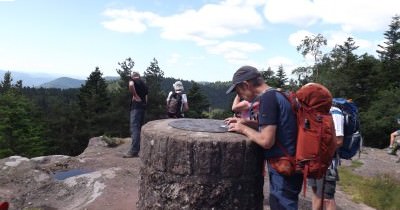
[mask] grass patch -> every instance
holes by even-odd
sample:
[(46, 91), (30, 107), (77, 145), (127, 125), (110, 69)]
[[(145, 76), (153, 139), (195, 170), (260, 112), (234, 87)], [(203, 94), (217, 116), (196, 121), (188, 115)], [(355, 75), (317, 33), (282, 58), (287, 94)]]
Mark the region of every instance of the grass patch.
[(353, 160), (351, 163), (350, 169), (351, 168), (353, 169), (361, 167), (363, 164), (361, 161), (357, 160)]
[(354, 173), (351, 169), (358, 167), (362, 165), (362, 162), (358, 163), (354, 161), (355, 163), (348, 167), (340, 167), (339, 170), (340, 180), (338, 183), (341, 187), (347, 194), (352, 196), (352, 200), (356, 202), (361, 202), (366, 204), (377, 209), (394, 210), (399, 209), (400, 203), (400, 199), (397, 198), (400, 194), (400, 182), (396, 180), (388, 175), (383, 175), (372, 178), (363, 177)]

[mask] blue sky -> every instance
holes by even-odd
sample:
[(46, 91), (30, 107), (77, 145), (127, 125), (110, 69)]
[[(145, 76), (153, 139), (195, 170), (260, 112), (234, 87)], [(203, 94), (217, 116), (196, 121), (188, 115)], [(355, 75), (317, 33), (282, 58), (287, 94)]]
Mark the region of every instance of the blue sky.
[(393, 16), (400, 13), (400, 0), (227, 0), (223, 1), (211, 0), (85, 0), (0, 0), (0, 70), (47, 73), (86, 79), (97, 65), (105, 76), (117, 76), (118, 63), (130, 56), (135, 62), (134, 70), (143, 73), (155, 57), (165, 76), (198, 81), (230, 81), (236, 69), (243, 65), (253, 65), (262, 70), (270, 67), (275, 71), (281, 64), (289, 76), (294, 67), (312, 63), (312, 59), (304, 58), (296, 51), (296, 47), (305, 36), (321, 33), (328, 41), (328, 45), (324, 50), (328, 51), (338, 44), (342, 44), (350, 35), (359, 47), (358, 53), (374, 54), (378, 44), (384, 41), (383, 33), (387, 30)]

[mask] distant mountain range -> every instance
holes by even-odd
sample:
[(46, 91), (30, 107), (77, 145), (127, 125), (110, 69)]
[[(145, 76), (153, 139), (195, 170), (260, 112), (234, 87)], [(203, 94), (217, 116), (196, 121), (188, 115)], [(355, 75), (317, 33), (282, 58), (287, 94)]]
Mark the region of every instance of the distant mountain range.
[[(86, 80), (77, 79), (68, 77), (60, 77), (59, 75), (55, 75), (43, 73), (27, 73), (14, 71), (10, 71), (14, 82), (21, 80), (24, 87), (25, 86), (33, 87), (54, 88), (66, 89), (71, 88), (80, 88), (82, 84), (84, 84)], [(3, 80), (4, 74), (8, 71), (0, 69), (0, 81)], [(106, 76), (105, 79), (110, 80), (118, 79), (118, 77)]]
[[(61, 89), (78, 88), (85, 84), (86, 80), (72, 78), (59, 75), (55, 75), (40, 73), (27, 73), (17, 72), (11, 71), (11, 75), (14, 85), (18, 80), (22, 80), (22, 84), (24, 87), (47, 88), (57, 88)], [(210, 103), (215, 107), (225, 109), (230, 107), (230, 103), (233, 99), (233, 95), (226, 95), (225, 93), (226, 89), (230, 86), (230, 82), (219, 82), (215, 83), (211, 82), (197, 82), (203, 92), (208, 98)], [(161, 88), (166, 94), (173, 89), (172, 85), (177, 79), (168, 77), (163, 80), (161, 84)], [(192, 81), (182, 80), (180, 79), (185, 87), (185, 91), (189, 91), (192, 86)], [(103, 78), (107, 81), (120, 79), (119, 77), (113, 76), (106, 76)], [(0, 69), (0, 81), (4, 80), (4, 75), (7, 71)]]
[[(48, 82), (55, 79), (60, 76), (43, 73), (28, 73), (13, 71), (9, 71), (11, 72), (11, 76), (13, 80), (13, 82), (15, 82), (19, 80), (23, 80), (22, 81), (23, 86), (37, 87), (46, 82)], [(8, 71), (4, 70), (1, 70), (0, 68), (0, 80), (3, 80), (4, 76), (4, 74)]]
[(40, 87), (47, 88), (58, 88), (62, 89), (77, 88), (81, 87), (81, 85), (85, 83), (85, 80), (81, 80), (67, 77), (61, 77), (56, 79), (55, 79), (45, 83), (41, 84)]

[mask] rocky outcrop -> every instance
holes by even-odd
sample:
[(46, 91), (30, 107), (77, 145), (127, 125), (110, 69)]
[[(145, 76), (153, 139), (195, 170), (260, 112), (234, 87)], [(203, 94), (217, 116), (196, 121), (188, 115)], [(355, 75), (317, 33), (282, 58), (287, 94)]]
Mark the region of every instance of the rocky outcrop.
[[(131, 158), (125, 159), (121, 156), (129, 149), (130, 139), (116, 139), (112, 142), (105, 141), (100, 137), (91, 138), (87, 149), (81, 155), (74, 157), (56, 155), (29, 159), (23, 157), (13, 156), (0, 160), (0, 201), (9, 201), (11, 210), (33, 210), (71, 210), (101, 210), (105, 209), (122, 210), (133, 210), (137, 209), (139, 183), (139, 173), (142, 163), (140, 158)], [(361, 167), (353, 170), (361, 176), (374, 176), (382, 174), (390, 174), (394, 177), (400, 178), (399, 163), (395, 163), (400, 157), (386, 154), (384, 150), (369, 148), (365, 148), (360, 158), (354, 159), (362, 163)], [(338, 209), (374, 209), (362, 204), (351, 202), (351, 196), (344, 193), (339, 185), (336, 195)], [(307, 189), (307, 197), (300, 196), (301, 204), (300, 209), (310, 209), (310, 202), (311, 190)], [(264, 195), (268, 194), (268, 181), (266, 176), (264, 183)], [(264, 209), (269, 209), (267, 195), (263, 201)], [(350, 165), (351, 161), (343, 161), (343, 165)]]
[[(30, 159), (18, 156), (13, 156), (0, 160), (0, 201), (9, 201), (11, 210), (30, 209), (58, 209), (62, 210), (79, 209), (136, 209), (138, 168), (140, 163), (139, 159), (122, 159), (122, 153), (127, 151), (128, 144), (124, 144), (120, 138), (116, 140), (122, 144), (114, 148), (108, 147), (106, 142), (100, 137), (91, 139), (88, 147), (81, 155), (74, 157), (57, 155), (34, 158)], [(125, 139), (128, 143), (130, 139)]]

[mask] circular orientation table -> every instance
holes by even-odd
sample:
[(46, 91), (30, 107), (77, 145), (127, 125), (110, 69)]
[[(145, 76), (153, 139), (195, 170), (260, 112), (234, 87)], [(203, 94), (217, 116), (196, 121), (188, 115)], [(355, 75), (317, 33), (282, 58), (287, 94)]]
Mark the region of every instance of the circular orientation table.
[(263, 210), (263, 178), (262, 174), (263, 160), (262, 149), (242, 135), (236, 133), (228, 132), (222, 120), (181, 118), (183, 119), (170, 119), (158, 120), (149, 122), (142, 127), (141, 149), (140, 156), (142, 163), (140, 174), (139, 200), (137, 206), (139, 210), (176, 209), (198, 209)]

